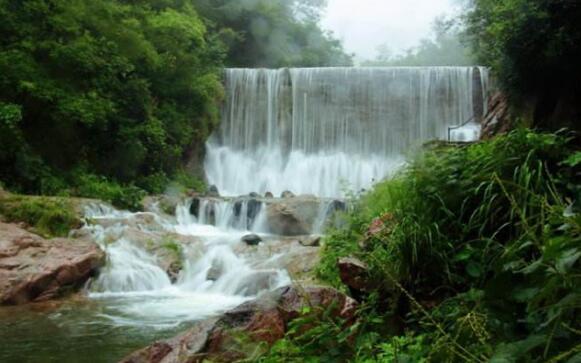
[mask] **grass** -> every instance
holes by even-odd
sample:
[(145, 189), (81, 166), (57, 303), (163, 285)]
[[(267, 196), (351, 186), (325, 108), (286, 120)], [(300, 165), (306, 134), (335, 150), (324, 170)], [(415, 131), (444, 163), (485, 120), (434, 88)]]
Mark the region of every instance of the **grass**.
[(62, 198), (32, 197), (10, 195), (0, 199), (0, 213), (9, 222), (23, 222), (28, 225), (38, 234), (48, 238), (55, 237), (66, 237), (72, 229), (79, 227), (80, 221), (73, 211), (73, 207), (69, 202)]
[[(329, 232), (317, 276), (344, 291), (349, 291), (340, 281), (336, 265), (337, 259), (344, 256), (355, 256), (368, 263), (371, 285), (377, 287), (363, 299), (356, 338), (344, 341), (341, 347), (344, 360), (362, 362), (425, 361), (442, 362), (566, 362), (570, 359), (580, 359), (581, 323), (581, 217), (579, 213), (581, 160), (565, 134), (536, 133), (528, 130), (518, 130), (494, 140), (466, 146), (436, 146), (427, 150), (394, 178), (381, 183), (356, 201), (354, 209), (346, 215), (347, 227)], [(297, 350), (296, 358), (325, 360), (336, 347), (320, 337), (306, 349), (297, 338), (288, 336), (282, 344)], [(370, 224), (379, 219), (383, 221), (383, 230), (370, 236), (366, 232)], [(338, 336), (332, 329), (321, 329), (321, 334), (329, 333)], [(321, 321), (319, 327), (329, 323)]]

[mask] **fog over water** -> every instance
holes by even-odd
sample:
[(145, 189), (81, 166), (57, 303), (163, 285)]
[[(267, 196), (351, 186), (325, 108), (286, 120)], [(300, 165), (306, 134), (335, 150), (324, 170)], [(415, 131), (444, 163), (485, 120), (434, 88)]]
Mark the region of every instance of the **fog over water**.
[(355, 53), (357, 59), (369, 59), (374, 58), (378, 46), (387, 43), (394, 52), (399, 52), (417, 45), (418, 41), (430, 35), (431, 25), (435, 18), (443, 14), (453, 15), (458, 9), (460, 1), (454, 0), (328, 0), (328, 7), (322, 19), (323, 27), (334, 32), (337, 37), (342, 40), (347, 51)]

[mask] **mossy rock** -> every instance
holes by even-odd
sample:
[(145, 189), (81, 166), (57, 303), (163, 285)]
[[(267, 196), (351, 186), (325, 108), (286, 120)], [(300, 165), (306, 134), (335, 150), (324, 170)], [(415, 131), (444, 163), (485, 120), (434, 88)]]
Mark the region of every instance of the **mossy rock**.
[(11, 195), (5, 194), (0, 197), (0, 213), (7, 222), (22, 222), (26, 224), (36, 233), (45, 237), (66, 237), (72, 229), (80, 227), (82, 223), (80, 219), (74, 211), (74, 207), (71, 202), (63, 198), (56, 198), (29, 196)]

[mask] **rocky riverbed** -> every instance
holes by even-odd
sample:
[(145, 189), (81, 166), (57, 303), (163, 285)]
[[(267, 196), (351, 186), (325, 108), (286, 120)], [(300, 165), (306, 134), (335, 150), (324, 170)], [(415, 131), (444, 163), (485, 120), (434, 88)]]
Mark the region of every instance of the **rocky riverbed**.
[[(94, 354), (93, 362), (110, 362), (127, 356), (127, 362), (182, 362), (184, 343), (189, 347), (189, 357), (212, 357), (219, 360), (229, 360), (230, 329), (250, 334), (259, 341), (271, 342), (283, 336), (288, 324), (308, 301), (327, 306), (334, 300), (343, 303), (338, 314), (351, 314), (353, 302), (334, 290), (318, 286), (313, 271), (318, 262), (321, 239), (316, 233), (329, 221), (333, 212), (345, 208), (342, 202), (305, 196), (279, 198), (261, 197), (254, 195), (237, 198), (224, 198), (213, 195), (177, 198), (155, 197), (145, 200), (145, 212), (133, 213), (117, 210), (102, 202), (91, 200), (74, 200), (74, 211), (82, 222), (82, 227), (72, 230), (66, 238), (46, 238), (27, 230), (30, 225), (0, 222), (0, 300), (3, 305), (30, 304), (20, 308), (0, 307), (0, 321), (11, 328), (12, 335), (0, 336), (5, 343), (0, 350), (0, 361), (19, 359), (38, 361), (39, 355), (22, 348), (24, 343), (18, 337), (26, 336), (26, 347), (39, 348), (46, 362), (75, 362), (84, 354)], [(47, 329), (58, 343), (50, 344), (41, 329)], [(157, 340), (167, 339), (132, 354), (128, 354)], [(128, 340), (126, 346), (119, 346), (112, 338)], [(265, 337), (257, 332), (270, 328), (273, 333)], [(101, 337), (89, 344), (91, 335)]]

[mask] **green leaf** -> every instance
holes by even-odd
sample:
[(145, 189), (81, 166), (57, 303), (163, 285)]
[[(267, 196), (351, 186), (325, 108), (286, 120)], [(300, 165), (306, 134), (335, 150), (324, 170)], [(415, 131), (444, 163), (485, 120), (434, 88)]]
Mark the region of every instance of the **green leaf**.
[(566, 160), (562, 163), (571, 167), (574, 167), (581, 164), (581, 152), (575, 152), (566, 159)]
[(483, 268), (481, 264), (474, 262), (469, 262), (466, 268), (467, 273), (472, 277), (477, 278), (483, 275)]
[(578, 248), (574, 248), (564, 252), (556, 262), (556, 267), (557, 271), (564, 274), (572, 268), (581, 256), (581, 252)]
[(530, 351), (542, 345), (546, 342), (546, 336), (542, 335), (534, 335), (517, 342), (499, 344), (489, 362), (492, 363), (508, 363), (517, 362), (519, 358), (523, 356)]

